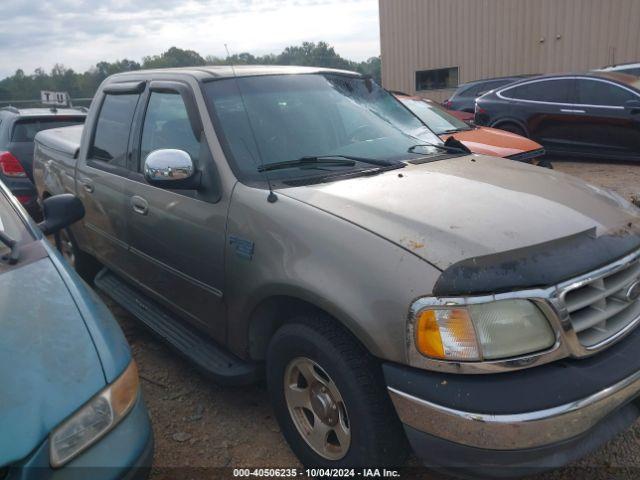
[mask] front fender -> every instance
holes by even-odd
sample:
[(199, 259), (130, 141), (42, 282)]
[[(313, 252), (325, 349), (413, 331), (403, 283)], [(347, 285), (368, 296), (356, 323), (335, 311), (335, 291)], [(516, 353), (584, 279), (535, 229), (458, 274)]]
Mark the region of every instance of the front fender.
[[(276, 296), (293, 297), (320, 308), (331, 315), (350, 331), (378, 358), (405, 363), (406, 325), (409, 308), (414, 298), (430, 293), (440, 272), (412, 253), (367, 230), (309, 205), (280, 194), (276, 203), (268, 203), (265, 191), (238, 184), (229, 210), (228, 235), (234, 242), (227, 241), (225, 260), (225, 293), (229, 318), (229, 346), (237, 355), (246, 356), (248, 351), (248, 332), (253, 310), (266, 299)], [(244, 248), (237, 248), (239, 238)], [(249, 244), (252, 255), (246, 255)]]

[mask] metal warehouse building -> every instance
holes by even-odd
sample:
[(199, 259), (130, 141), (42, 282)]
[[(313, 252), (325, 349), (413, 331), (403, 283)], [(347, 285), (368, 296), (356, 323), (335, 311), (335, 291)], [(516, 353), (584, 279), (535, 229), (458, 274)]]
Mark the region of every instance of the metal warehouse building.
[(446, 99), (459, 84), (474, 80), (509, 75), (582, 71), (611, 64), (640, 61), (640, 0), (380, 0), (380, 18), (383, 85), (388, 89), (414, 93), (440, 101)]

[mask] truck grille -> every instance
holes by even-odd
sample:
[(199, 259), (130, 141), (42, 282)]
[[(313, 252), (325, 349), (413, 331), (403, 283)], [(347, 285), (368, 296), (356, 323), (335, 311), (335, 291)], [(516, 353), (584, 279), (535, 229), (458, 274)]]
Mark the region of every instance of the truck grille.
[[(564, 294), (564, 302), (569, 315), (570, 322), (582, 346), (586, 348), (594, 348), (640, 320), (640, 301), (630, 290), (633, 285), (637, 283), (640, 278), (640, 259), (637, 258), (616, 270), (607, 272), (576, 287), (568, 287)], [(637, 292), (638, 288), (632, 289)]]

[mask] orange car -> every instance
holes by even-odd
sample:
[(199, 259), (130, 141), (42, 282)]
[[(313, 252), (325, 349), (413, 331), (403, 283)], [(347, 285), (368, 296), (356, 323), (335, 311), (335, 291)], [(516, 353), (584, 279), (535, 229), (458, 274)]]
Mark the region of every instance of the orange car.
[(449, 113), (435, 102), (425, 98), (395, 94), (396, 97), (444, 141), (453, 136), (475, 153), (501, 157), (547, 167), (551, 167), (550, 163), (542, 158), (545, 153), (544, 148), (539, 144), (529, 139), (516, 134), (493, 128), (472, 126), (460, 120)]

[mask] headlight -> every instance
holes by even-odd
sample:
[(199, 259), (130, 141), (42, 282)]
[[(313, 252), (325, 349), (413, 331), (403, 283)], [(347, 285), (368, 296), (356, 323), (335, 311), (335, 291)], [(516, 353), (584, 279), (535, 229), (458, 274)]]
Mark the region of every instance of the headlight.
[(139, 388), (137, 367), (133, 359), (124, 372), (111, 384), (90, 400), (54, 430), (50, 437), (50, 463), (53, 468), (61, 467), (100, 439), (118, 424), (132, 408), (136, 400)]
[(531, 301), (516, 299), (461, 306), (426, 307), (414, 313), (414, 331), (416, 348), (422, 355), (439, 360), (468, 361), (495, 360), (519, 356), (548, 349), (554, 345), (556, 340), (554, 332), (544, 314)]

